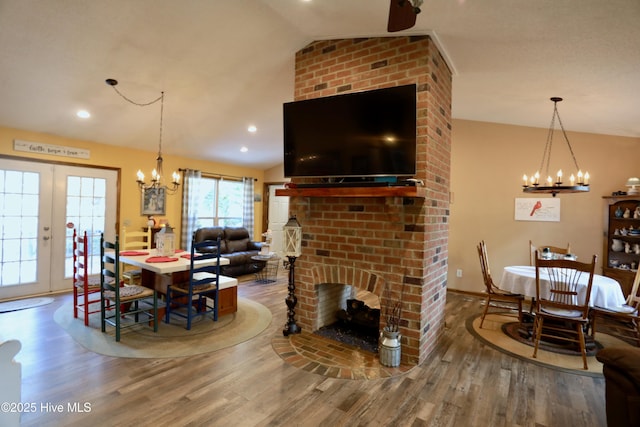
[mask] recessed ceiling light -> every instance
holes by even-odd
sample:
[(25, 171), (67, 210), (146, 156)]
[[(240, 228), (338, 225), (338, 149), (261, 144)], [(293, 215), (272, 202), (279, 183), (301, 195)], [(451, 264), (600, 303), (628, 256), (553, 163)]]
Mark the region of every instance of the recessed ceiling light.
[(241, 147), (240, 151), (243, 152), (248, 152), (248, 148), (243, 146), (244, 147)]
[(254, 125), (249, 125), (247, 130), (251, 133), (255, 133), (257, 131), (257, 127)]
[(76, 113), (77, 117), (85, 119), (90, 117), (91, 115), (88, 111), (84, 110), (80, 110)]

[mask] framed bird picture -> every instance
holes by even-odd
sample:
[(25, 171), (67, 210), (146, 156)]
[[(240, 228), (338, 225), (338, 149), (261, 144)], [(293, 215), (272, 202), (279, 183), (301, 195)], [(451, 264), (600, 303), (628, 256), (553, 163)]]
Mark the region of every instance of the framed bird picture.
[(515, 198), (515, 221), (535, 221), (558, 222), (560, 221), (560, 199), (558, 198), (546, 197), (548, 198)]

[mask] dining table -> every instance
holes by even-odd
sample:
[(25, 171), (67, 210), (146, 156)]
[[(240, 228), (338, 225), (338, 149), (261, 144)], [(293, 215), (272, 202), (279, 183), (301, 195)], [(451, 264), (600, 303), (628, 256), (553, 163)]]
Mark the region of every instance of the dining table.
[[(189, 271), (191, 267), (190, 259), (191, 253), (183, 250), (175, 250), (174, 254), (168, 256), (158, 253), (157, 249), (147, 250), (120, 250), (119, 262), (141, 268), (141, 285), (156, 290), (159, 294), (166, 295), (167, 287), (172, 284), (189, 282)], [(219, 316), (237, 311), (237, 288), (238, 280), (235, 278), (219, 275)], [(194, 260), (194, 264), (205, 265), (215, 265), (217, 261), (214, 257), (203, 260)], [(220, 256), (220, 265), (228, 265), (230, 260)]]
[[(620, 285), (615, 279), (594, 273), (589, 304), (592, 307), (599, 307), (614, 310), (620, 309), (624, 305), (626, 300)], [(500, 284), (500, 288), (509, 292), (521, 294), (534, 299), (537, 297), (536, 292), (536, 266), (507, 266), (504, 269)], [(588, 274), (584, 273), (579, 277), (578, 302), (583, 302), (586, 296), (586, 292), (588, 281)], [(541, 293), (545, 298), (549, 296), (549, 290), (548, 274), (542, 268), (540, 273), (541, 283)]]

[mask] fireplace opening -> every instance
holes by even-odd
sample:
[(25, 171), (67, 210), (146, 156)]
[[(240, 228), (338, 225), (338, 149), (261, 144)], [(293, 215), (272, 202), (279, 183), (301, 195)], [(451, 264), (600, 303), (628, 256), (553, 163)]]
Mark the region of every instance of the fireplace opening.
[(380, 314), (380, 308), (370, 308), (364, 301), (353, 298), (346, 301), (346, 309), (340, 309), (335, 314), (337, 321), (322, 327), (314, 333), (347, 344), (354, 346), (366, 351), (377, 353), (378, 349), (378, 345)]

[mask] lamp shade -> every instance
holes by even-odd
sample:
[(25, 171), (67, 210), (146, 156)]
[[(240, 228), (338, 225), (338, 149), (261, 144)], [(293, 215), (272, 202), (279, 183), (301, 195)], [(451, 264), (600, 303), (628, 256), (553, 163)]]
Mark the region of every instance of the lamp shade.
[(635, 187), (640, 186), (640, 178), (634, 177), (630, 177), (632, 178), (629, 178), (626, 184), (626, 186), (631, 188), (626, 193), (630, 195), (634, 195), (638, 194), (638, 189)]
[(290, 257), (298, 257), (301, 255), (302, 229), (295, 216), (291, 216), (283, 228), (283, 251), (285, 256)]
[(628, 187), (635, 186), (640, 186), (640, 178), (634, 177), (630, 177), (632, 178), (629, 178), (626, 184), (626, 186), (630, 186)]

